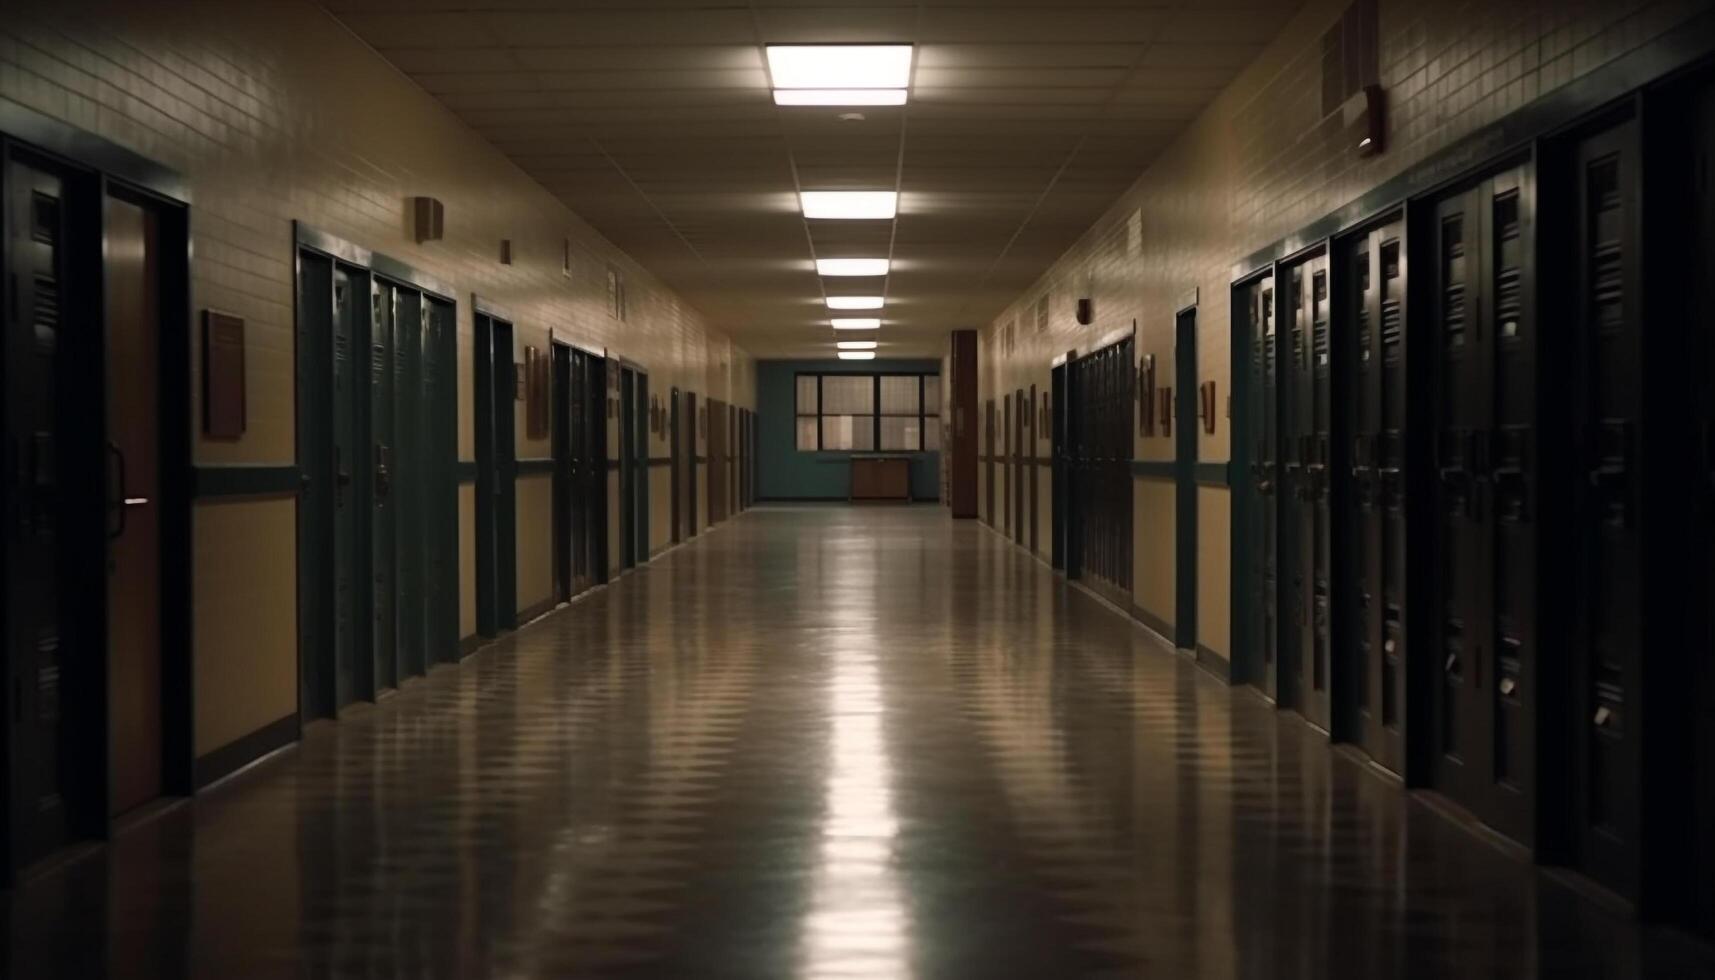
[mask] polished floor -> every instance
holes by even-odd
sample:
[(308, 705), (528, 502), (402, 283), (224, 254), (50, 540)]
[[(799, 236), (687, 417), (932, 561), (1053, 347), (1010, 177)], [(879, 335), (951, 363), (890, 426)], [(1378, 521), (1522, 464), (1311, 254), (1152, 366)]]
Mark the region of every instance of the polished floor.
[(1251, 695), (1219, 683), (992, 533), (935, 509), (761, 508), (384, 702), (310, 729), (300, 745), (6, 898), (8, 972), (18, 977), (526, 977), (530, 976), (1056, 978), (1082, 975), (1213, 978), (1698, 976), (1715, 974), (1708, 951), (1673, 932), (1640, 929), (1443, 818)]

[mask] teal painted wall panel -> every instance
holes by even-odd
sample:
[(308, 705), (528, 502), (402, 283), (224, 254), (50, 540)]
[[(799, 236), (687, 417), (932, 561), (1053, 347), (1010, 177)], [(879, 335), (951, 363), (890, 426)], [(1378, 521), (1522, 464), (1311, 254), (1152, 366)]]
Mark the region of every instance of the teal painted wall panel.
[[(879, 360), (868, 362), (848, 362), (836, 360), (774, 361), (757, 361), (757, 495), (760, 500), (821, 499), (846, 500), (849, 489), (849, 454), (841, 452), (799, 452), (795, 447), (795, 378), (800, 373), (940, 373), (938, 360)], [(912, 453), (912, 494), (919, 499), (937, 499), (939, 492), (939, 452)]]

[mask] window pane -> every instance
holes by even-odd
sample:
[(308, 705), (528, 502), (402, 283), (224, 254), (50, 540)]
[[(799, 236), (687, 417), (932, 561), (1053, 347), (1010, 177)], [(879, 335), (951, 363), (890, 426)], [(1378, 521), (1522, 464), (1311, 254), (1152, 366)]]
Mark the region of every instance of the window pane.
[(940, 434), (941, 426), (937, 417), (931, 417), (926, 420), (924, 432), (924, 451), (938, 451), (940, 447)]
[(885, 451), (918, 451), (920, 447), (919, 438), (919, 421), (916, 415), (908, 416), (884, 416), (881, 420), (881, 449)]
[(881, 405), (881, 415), (919, 415), (919, 378), (915, 376), (885, 376), (880, 379)]
[(821, 420), (823, 450), (869, 451), (873, 449), (873, 434), (874, 417), (870, 415), (848, 415), (832, 416), (824, 415)]
[(813, 451), (817, 449), (817, 418), (813, 416), (801, 416), (796, 419), (796, 448), (801, 451)]
[(823, 398), (822, 411), (823, 415), (874, 415), (873, 394), (874, 377), (870, 375), (854, 376), (839, 376), (830, 375), (822, 377), (822, 392)]
[(796, 411), (800, 414), (814, 415), (818, 410), (817, 401), (817, 375), (801, 375), (797, 377)]
[(942, 405), (941, 398), (940, 380), (938, 376), (926, 376), (924, 380), (924, 413), (929, 414), (939, 414)]

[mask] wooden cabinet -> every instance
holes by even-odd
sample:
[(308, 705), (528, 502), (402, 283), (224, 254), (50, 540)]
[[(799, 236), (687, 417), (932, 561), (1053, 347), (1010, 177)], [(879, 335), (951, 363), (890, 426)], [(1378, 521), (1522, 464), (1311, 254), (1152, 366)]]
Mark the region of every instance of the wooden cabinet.
[(850, 463), (851, 484), (849, 497), (853, 501), (878, 501), (883, 500), (911, 502), (911, 458), (904, 456), (853, 456)]

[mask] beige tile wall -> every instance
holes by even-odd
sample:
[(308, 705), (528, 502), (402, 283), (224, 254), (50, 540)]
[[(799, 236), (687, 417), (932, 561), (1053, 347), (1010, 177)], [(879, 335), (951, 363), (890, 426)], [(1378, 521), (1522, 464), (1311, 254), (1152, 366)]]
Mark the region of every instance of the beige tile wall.
[[(418, 268), (455, 289), (459, 303), (459, 456), (472, 458), (471, 294), (499, 304), (517, 317), (516, 344), (547, 348), (550, 332), (593, 350), (609, 349), (647, 367), (654, 392), (678, 387), (753, 405), (751, 360), (726, 337), (315, 5), (297, 0), (258, 2), (55, 2), (7, 0), (0, 22), (0, 96), (87, 130), (180, 172), (190, 188), (193, 232), (193, 305), (232, 312), (247, 319), (248, 432), (237, 442), (196, 441), (197, 464), (289, 464), (294, 454), (292, 221), (298, 220)], [(278, 529), (291, 524), (289, 503), (198, 506), (196, 603), (197, 751), (216, 747), (295, 711), (294, 538)], [(416, 194), (437, 197), (446, 204), (446, 239), (418, 246), (410, 235), (405, 202)], [(461, 527), (461, 631), (474, 630), (470, 537)], [(607, 270), (611, 263), (624, 273), (629, 314), (623, 322), (607, 315)], [(547, 507), (529, 492), (521, 494), (520, 524), (548, 527)], [(537, 593), (537, 548), (520, 550), (521, 582)], [(229, 629), (235, 616), (270, 624), (266, 643)], [(547, 440), (527, 440), (520, 420), (519, 455), (546, 456)], [(514, 264), (497, 261), (502, 238), (513, 241)], [(461, 490), (461, 521), (472, 519), (468, 488)], [(568, 240), (571, 267), (561, 268)]]
[[(1458, 3), (1379, 0), (1380, 68), (1388, 99), (1388, 151), (1376, 158), (1359, 158), (1337, 116), (1320, 119), (1321, 35), (1343, 12), (1346, 0), (1310, 0), (1283, 32), (1037, 283), (983, 329), (980, 361), (982, 401), (1031, 384), (1048, 385), (1050, 359), (1068, 350), (1089, 351), (1097, 338), (1137, 325), (1137, 356), (1156, 355), (1158, 384), (1172, 384), (1174, 316), (1182, 298), (1198, 290), (1198, 381), (1216, 381), (1218, 411), (1216, 432), (1198, 437), (1201, 461), (1228, 459), (1229, 293), (1233, 263), (1333, 211), (1437, 150), (1682, 23), (1708, 6), (1698, 0), (1470, 0)], [(1173, 498), (1140, 482), (1134, 541), (1134, 599), (1158, 619), (1173, 622)], [(1229, 499), (1224, 489), (1199, 490), (1199, 621), (1202, 643), (1227, 654)], [(1174, 454), (1170, 437), (1137, 438), (1137, 460), (1170, 460)], [(1094, 324), (1077, 326), (1073, 306), (1079, 295), (1094, 299)], [(1035, 329), (1034, 304), (1045, 291), (1050, 297), (1050, 323), (1042, 333)]]

